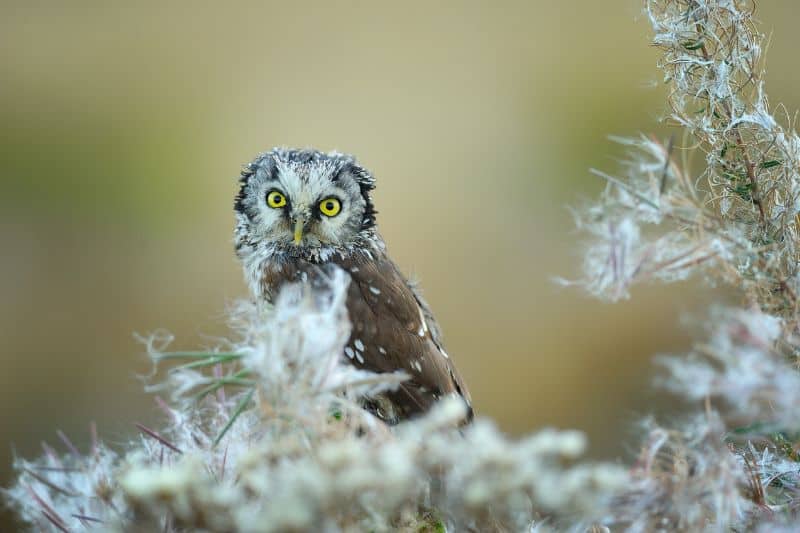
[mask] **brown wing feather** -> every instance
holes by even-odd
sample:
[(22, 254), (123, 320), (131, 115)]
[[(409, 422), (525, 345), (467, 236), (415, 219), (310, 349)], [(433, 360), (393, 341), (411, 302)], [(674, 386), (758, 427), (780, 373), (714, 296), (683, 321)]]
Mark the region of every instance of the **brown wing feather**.
[(340, 265), (350, 271), (352, 279), (347, 302), (353, 329), (348, 347), (354, 351), (355, 364), (376, 372), (388, 372), (402, 369), (411, 376), (398, 391), (387, 395), (398, 410), (401, 418), (410, 417), (425, 411), (443, 395), (459, 394), (469, 402), (469, 394), (438, 338), (438, 328), (427, 306), (411, 287), (391, 260), (384, 256), (371, 261), (349, 262)]
[[(351, 277), (347, 300), (348, 313), (352, 324), (352, 331), (345, 352), (355, 366), (379, 373), (403, 370), (411, 377), (397, 390), (385, 394), (391, 406), (393, 413), (387, 414), (385, 409), (374, 406), (376, 413), (392, 422), (420, 414), (428, 410), (441, 396), (458, 393), (470, 405), (470, 397), (462, 379), (443, 348), (438, 327), (424, 299), (406, 280), (389, 258), (382, 254), (370, 260), (363, 256), (334, 262), (347, 271)], [(267, 274), (265, 282), (270, 289), (276, 288), (281, 282), (297, 279), (299, 272), (305, 272), (311, 280), (319, 274), (319, 265), (297, 262)]]

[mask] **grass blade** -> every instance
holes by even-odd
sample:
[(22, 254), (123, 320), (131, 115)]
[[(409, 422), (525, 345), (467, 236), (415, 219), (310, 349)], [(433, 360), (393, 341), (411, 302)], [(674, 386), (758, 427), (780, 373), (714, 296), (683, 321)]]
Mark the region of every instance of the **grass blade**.
[(214, 441), (213, 445), (216, 446), (232, 426), (236, 420), (246, 408), (250, 402), (255, 392), (255, 388), (251, 388), (238, 404), (231, 417)]

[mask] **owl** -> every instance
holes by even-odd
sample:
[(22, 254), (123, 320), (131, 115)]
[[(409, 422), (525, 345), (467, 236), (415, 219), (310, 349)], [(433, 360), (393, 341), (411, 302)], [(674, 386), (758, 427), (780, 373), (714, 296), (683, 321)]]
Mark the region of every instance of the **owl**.
[(379, 373), (403, 371), (410, 376), (398, 389), (364, 400), (365, 407), (385, 422), (393, 424), (424, 413), (441, 397), (458, 394), (468, 405), (467, 423), (472, 417), (470, 394), (444, 347), (440, 330), (429, 307), (416, 287), (406, 279), (387, 254), (386, 246), (376, 228), (376, 213), (371, 196), (375, 179), (353, 156), (336, 152), (325, 153), (311, 149), (288, 149), (276, 148), (257, 157), (243, 169), (235, 202), (236, 224), (234, 242), (250, 289), (256, 299), (270, 301), (284, 284), (302, 280), (311, 281), (323, 275), (326, 268), (340, 267), (351, 277), (345, 304), (353, 327), (342, 357), (356, 367)]

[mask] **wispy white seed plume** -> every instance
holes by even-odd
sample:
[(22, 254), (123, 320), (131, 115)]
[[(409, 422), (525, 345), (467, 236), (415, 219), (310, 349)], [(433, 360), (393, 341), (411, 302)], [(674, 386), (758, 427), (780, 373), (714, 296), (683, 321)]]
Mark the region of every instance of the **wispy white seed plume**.
[[(614, 465), (579, 463), (586, 446), (582, 433), (548, 430), (516, 442), (505, 437), (489, 422), (482, 419), (463, 429), (457, 428), (466, 411), (462, 400), (447, 398), (425, 416), (391, 429), (360, 407), (360, 398), (398, 385), (406, 376), (373, 374), (353, 368), (342, 356), (350, 331), (344, 300), (349, 280), (344, 272), (336, 270), (323, 286), (295, 285), (284, 290), (270, 309), (242, 303), (233, 314), (239, 338), (211, 353), (167, 352), (165, 342), (149, 342), (152, 357), (160, 364), (178, 360), (156, 390), (169, 393), (173, 405), (161, 404), (168, 421), (158, 430), (140, 426), (142, 437), (117, 454), (100, 447), (90, 456), (51, 454), (35, 462), (18, 461), (19, 480), (6, 494), (24, 520), (38, 528), (60, 530), (91, 526), (104, 530), (311, 531), (393, 530), (443, 527), (522, 530), (541, 523), (592, 522), (603, 519), (612, 496), (628, 479), (625, 469)], [(61, 471), (46, 468), (60, 464)]]

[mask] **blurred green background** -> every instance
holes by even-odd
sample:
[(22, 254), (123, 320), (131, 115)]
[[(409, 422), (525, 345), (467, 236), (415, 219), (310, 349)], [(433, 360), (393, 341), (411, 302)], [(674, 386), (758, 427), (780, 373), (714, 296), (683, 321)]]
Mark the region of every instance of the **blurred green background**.
[[(595, 196), (603, 185), (588, 173), (589, 166), (614, 171), (623, 152), (606, 135), (669, 134), (656, 123), (664, 108), (664, 93), (646, 25), (637, 0), (575, 2), (326, 2), (180, 3), (115, 3), (4, 2), (0, 8), (0, 465), (0, 484), (9, 484), (12, 449), (24, 456), (38, 455), (40, 440), (55, 442), (58, 428), (84, 446), (93, 420), (106, 440), (122, 444), (134, 434), (133, 421), (157, 423), (157, 413), (135, 376), (149, 368), (133, 334), (165, 328), (176, 334), (178, 349), (210, 346), (224, 331), (224, 306), (247, 293), (231, 244), (233, 198), (240, 165), (273, 145), (308, 146), (352, 152), (380, 179), (375, 195), (381, 231), (404, 272), (417, 274), (445, 332), (448, 347), (470, 385), (478, 412), (514, 435), (549, 425), (585, 429), (598, 457), (623, 457), (635, 441), (630, 424), (647, 411), (670, 412), (670, 399), (650, 392), (652, 354), (685, 350), (691, 339), (679, 321), (682, 313), (700, 313), (721, 294), (692, 284), (636, 288), (633, 300), (610, 306), (554, 284), (552, 277), (579, 275), (582, 236), (576, 233), (567, 206)], [(772, 101), (797, 110), (796, 28), (800, 18), (795, 2), (784, 0), (759, 5), (765, 31), (774, 30), (769, 52), (768, 88)]]

